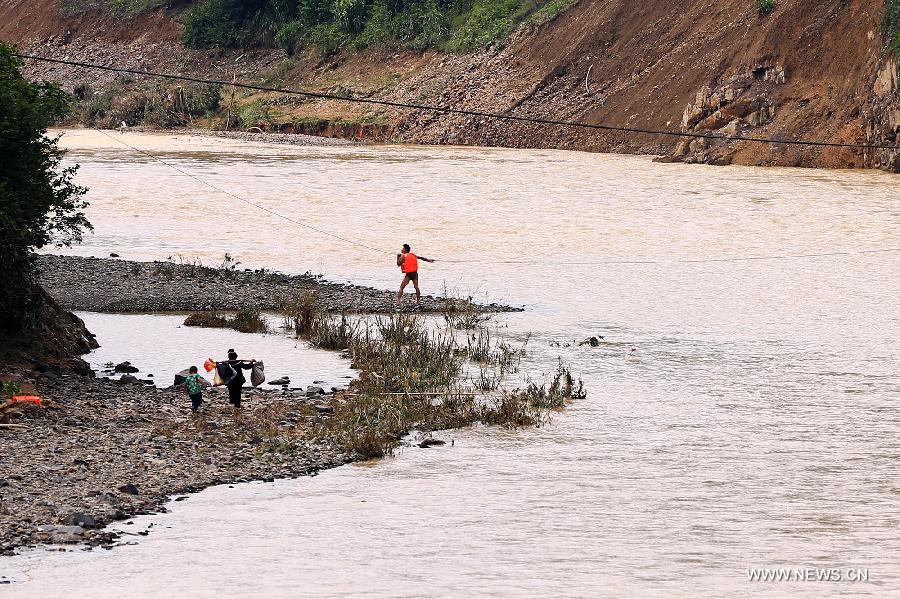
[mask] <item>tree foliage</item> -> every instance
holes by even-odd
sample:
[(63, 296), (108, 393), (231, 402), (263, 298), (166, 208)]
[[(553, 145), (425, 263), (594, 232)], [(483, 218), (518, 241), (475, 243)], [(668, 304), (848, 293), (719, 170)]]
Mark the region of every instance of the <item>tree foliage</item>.
[(885, 10), (884, 27), (886, 40), (889, 46), (896, 56), (900, 59), (900, 0), (887, 0)]
[(469, 51), (503, 40), (517, 26), (536, 14), (552, 9), (553, 16), (574, 4), (577, 0), (254, 0), (247, 2), (232, 0), (201, 0), (186, 14), (184, 38), (186, 45), (198, 47), (214, 47), (241, 46), (273, 40), (290, 54), (303, 47), (316, 46), (329, 53), (343, 46), (396, 45), (417, 49), (438, 48)]
[(32, 252), (49, 244), (67, 245), (80, 240), (82, 231), (91, 227), (83, 211), (87, 204), (81, 199), (86, 190), (73, 182), (77, 166), (62, 167), (64, 151), (59, 148), (56, 139), (47, 136), (47, 128), (69, 112), (72, 99), (56, 85), (48, 82), (34, 83), (26, 80), (20, 72), (21, 62), (7, 45), (0, 44), (0, 154), (3, 158), (0, 162), (0, 280), (0, 332), (14, 333), (22, 327), (36, 299), (31, 270)]

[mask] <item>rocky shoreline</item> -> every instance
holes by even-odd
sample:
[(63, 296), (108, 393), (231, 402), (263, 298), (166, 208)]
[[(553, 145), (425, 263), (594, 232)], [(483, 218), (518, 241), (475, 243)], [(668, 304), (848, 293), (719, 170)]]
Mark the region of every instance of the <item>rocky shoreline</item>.
[[(345, 311), (359, 314), (386, 313), (394, 309), (394, 292), (349, 284), (331, 283), (312, 275), (287, 275), (268, 271), (234, 270), (168, 262), (137, 262), (118, 259), (106, 259), (51, 255), (40, 255), (36, 261), (41, 285), (66, 308), (72, 310), (114, 313), (140, 313), (221, 310), (232, 311), (250, 307), (262, 310), (277, 310), (285, 298), (294, 298), (305, 292), (315, 292), (319, 309), (331, 312)], [(423, 296), (421, 311), (438, 313), (444, 306), (444, 299), (432, 296)], [(522, 310), (498, 304), (478, 306), (483, 312), (509, 312)]]
[[(244, 408), (236, 413), (228, 404), (225, 388), (207, 389), (201, 412), (192, 416), (187, 395), (180, 387), (162, 389), (144, 384), (133, 377), (111, 380), (33, 360), (30, 366), (4, 366), (0, 380), (22, 383), (41, 398), (41, 405), (0, 402), (0, 546), (0, 555), (13, 555), (17, 549), (45, 544), (78, 544), (109, 549), (124, 542), (121, 533), (105, 529), (106, 525), (141, 514), (165, 512), (164, 504), (175, 496), (220, 484), (305, 476), (365, 457), (325, 430), (342, 400), (340, 390), (327, 394), (321, 389), (247, 389)], [(143, 312), (257, 309), (277, 309), (283, 296), (313, 291), (322, 310), (367, 313), (387, 312), (393, 308), (393, 293), (369, 288), (328, 283), (312, 275), (292, 276), (264, 271), (227, 270), (167, 262), (144, 263), (119, 260), (43, 255), (36, 259), (40, 282), (66, 309), (106, 312)], [(423, 311), (441, 310), (444, 299), (425, 297)], [(477, 308), (500, 313), (516, 309), (494, 304)]]
[[(122, 541), (119, 533), (103, 529), (106, 524), (140, 514), (165, 512), (164, 503), (178, 494), (195, 492), (212, 485), (303, 476), (353, 461), (357, 456), (322, 437), (312, 437), (302, 450), (284, 454), (272, 450), (271, 440), (320, 424), (333, 413), (333, 396), (300, 392), (247, 390), (244, 410), (234, 413), (222, 389), (207, 390), (205, 404), (197, 415), (190, 414), (190, 402), (182, 389), (166, 389), (95, 379), (38, 366), (46, 371), (12, 372), (19, 380), (30, 379), (45, 402), (39, 406), (16, 407), (15, 424), (0, 426), (0, 520), (0, 555), (12, 555), (17, 548), (45, 544), (79, 544), (109, 548)], [(0, 423), (12, 414), (8, 403), (5, 412), (0, 408)]]

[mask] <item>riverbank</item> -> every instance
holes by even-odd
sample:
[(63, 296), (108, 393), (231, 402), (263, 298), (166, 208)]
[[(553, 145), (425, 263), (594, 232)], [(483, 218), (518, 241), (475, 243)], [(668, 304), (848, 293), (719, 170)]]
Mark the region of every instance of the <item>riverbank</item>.
[(860, 1), (826, 4), (804, 0), (780, 0), (772, 13), (763, 15), (751, 1), (731, 0), (712, 13), (703, 5), (611, 3), (601, 0), (580, 0), (541, 26), (522, 26), (502, 43), (469, 54), (382, 47), (324, 53), (312, 49), (289, 56), (277, 48), (194, 49), (182, 46), (180, 8), (150, 10), (133, 19), (121, 19), (101, 10), (62, 15), (57, 2), (13, 0), (0, 7), (0, 36), (32, 55), (118, 68), (176, 74), (226, 82), (233, 80), (268, 88), (303, 90), (326, 96), (363, 98), (410, 106), (383, 106), (246, 89), (210, 88), (181, 81), (162, 82), (148, 76), (28, 60), (24, 68), (30, 78), (54, 80), (79, 96), (76, 122), (108, 129), (126, 125), (226, 127), (384, 142), (561, 149), (654, 155), (677, 161), (722, 164), (840, 168), (900, 168), (896, 151), (824, 146), (792, 146), (712, 139), (680, 140), (675, 136), (639, 135), (569, 127), (555, 127), (422, 109), (421, 105), (450, 106), (457, 109), (650, 130), (687, 131), (704, 135), (812, 140), (832, 143), (893, 145), (896, 138), (900, 100), (896, 60), (884, 35), (885, 4)]
[[(286, 300), (307, 292), (314, 292), (318, 308), (326, 312), (387, 313), (394, 309), (395, 293), (357, 285), (332, 283), (313, 275), (290, 275), (260, 270), (256, 271), (206, 267), (201, 265), (171, 262), (135, 262), (126, 260), (43, 255), (36, 262), (42, 286), (67, 309), (84, 311), (133, 313), (222, 310), (231, 311), (252, 307), (261, 310), (278, 310)], [(440, 312), (445, 306), (445, 299), (433, 296), (423, 296), (421, 312)], [(494, 303), (478, 307), (484, 312), (505, 312), (522, 310)]]
[(238, 414), (231, 409), (223, 389), (207, 390), (206, 403), (196, 417), (190, 414), (190, 403), (183, 391), (100, 380), (57, 371), (41, 373), (18, 372), (16, 378), (30, 380), (46, 403), (26, 408), (16, 427), (0, 427), (0, 463), (5, 464), (0, 479), (0, 554), (11, 555), (16, 548), (48, 543), (82, 543), (110, 548), (121, 535), (102, 527), (138, 514), (162, 512), (169, 498), (217, 484), (311, 475), (320, 470), (346, 464), (357, 457), (322, 437), (310, 437), (301, 451), (294, 451), (288, 456), (263, 448), (266, 442), (283, 434), (294, 434), (326, 421), (334, 410), (329, 395), (306, 396), (304, 392), (247, 390), (244, 409)]

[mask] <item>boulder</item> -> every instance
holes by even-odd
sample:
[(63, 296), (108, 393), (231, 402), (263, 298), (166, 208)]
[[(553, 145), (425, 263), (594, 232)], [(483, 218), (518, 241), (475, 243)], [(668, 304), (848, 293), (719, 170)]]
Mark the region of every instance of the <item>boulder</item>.
[(63, 518), (64, 525), (79, 526), (85, 528), (97, 528), (99, 525), (98, 521), (92, 516), (78, 512), (74, 512)]
[(124, 385), (127, 384), (138, 384), (141, 382), (138, 378), (131, 374), (124, 374), (118, 381), (119, 383)]
[(306, 396), (311, 397), (318, 395), (324, 395), (325, 391), (321, 386), (311, 385), (306, 388)]
[(139, 491), (138, 487), (132, 483), (128, 483), (118, 487), (118, 490), (122, 493), (132, 495), (138, 495)]
[(290, 378), (286, 376), (268, 382), (269, 385), (278, 386), (290, 385)]
[(76, 543), (81, 541), (84, 533), (85, 529), (80, 526), (74, 525), (43, 525), (38, 527), (38, 533), (51, 543), (59, 544)]
[(426, 438), (421, 442), (417, 445), (421, 448), (428, 448), (434, 446), (441, 446), (446, 445), (446, 442), (442, 440), (430, 438)]
[(119, 373), (135, 373), (139, 372), (139, 369), (131, 365), (131, 363), (127, 361), (117, 364), (114, 368), (114, 372)]

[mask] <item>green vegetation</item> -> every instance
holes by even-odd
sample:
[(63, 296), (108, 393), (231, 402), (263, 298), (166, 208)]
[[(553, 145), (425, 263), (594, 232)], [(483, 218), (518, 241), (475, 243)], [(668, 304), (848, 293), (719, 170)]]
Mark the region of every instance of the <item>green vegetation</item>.
[(221, 96), (221, 86), (213, 84), (190, 84), (182, 86), (166, 86), (155, 84), (145, 88), (133, 86), (131, 81), (121, 78), (100, 93), (87, 84), (76, 85), (73, 92), (79, 102), (75, 112), (80, 123), (103, 128), (115, 128), (124, 123), (129, 126), (144, 124), (159, 127), (185, 126), (195, 118), (211, 116), (219, 107)]
[(183, 323), (184, 326), (206, 328), (227, 328), (228, 322), (226, 317), (215, 311), (207, 311), (203, 312), (196, 312), (187, 316)]
[(13, 381), (2, 381), (2, 387), (0, 387), (0, 397), (9, 398), (13, 396), (18, 394), (21, 390), (20, 386), (17, 382)]
[(347, 46), (359, 48), (373, 45), (400, 46), (415, 49), (437, 48), (454, 51), (471, 51), (502, 41), (520, 24), (541, 25), (575, 4), (578, 0), (255, 0), (242, 2), (237, 0), (200, 0), (185, 16), (184, 42), (191, 47), (235, 47), (273, 42), (290, 54), (314, 46), (327, 55)]
[[(311, 296), (307, 295), (295, 302), (284, 302), (292, 314), (309, 315), (310, 324), (297, 323), (295, 330), (308, 329), (309, 333), (300, 335), (318, 347), (344, 350), (360, 374), (348, 392), (339, 394), (330, 402), (335, 415), (309, 428), (291, 431), (271, 429), (260, 449), (261, 453), (271, 453), (278, 459), (295, 451), (302, 451), (308, 442), (330, 441), (362, 457), (380, 457), (391, 453), (403, 436), (414, 430), (425, 433), (479, 423), (510, 428), (540, 426), (547, 421), (550, 412), (586, 395), (582, 382), (576, 380), (562, 362), (546, 383), (527, 381), (524, 388), (496, 391), (505, 373), (515, 371), (525, 348), (512, 348), (504, 342), (497, 344), (498, 355), (471, 355), (472, 348), (461, 348), (452, 330), (434, 331), (422, 316), (401, 313), (372, 319), (360, 318), (352, 322), (346, 314), (337, 318), (318, 312)], [(473, 380), (474, 389), (464, 388), (466, 381), (462, 376), (466, 359), (485, 362), (479, 366), (479, 377)], [(477, 337), (490, 338), (482, 328), (477, 331)]]
[(551, 0), (548, 2), (544, 3), (542, 7), (535, 11), (529, 18), (527, 22), (533, 26), (540, 26), (552, 20), (576, 4), (579, 0)]
[(121, 15), (132, 18), (152, 9), (173, 4), (168, 0), (60, 0), (59, 5), (61, 16), (71, 16), (83, 13), (90, 10), (101, 9), (116, 15)]
[(887, 0), (884, 24), (885, 37), (890, 47), (898, 58), (900, 58), (900, 0)]
[(33, 83), (25, 79), (20, 72), (21, 61), (12, 55), (12, 49), (0, 42), (0, 153), (4, 158), (0, 163), (0, 302), (0, 335), (17, 335), (29, 325), (43, 303), (43, 295), (34, 281), (32, 269), (33, 251), (49, 244), (68, 245), (80, 239), (82, 231), (90, 226), (83, 211), (87, 204), (81, 199), (86, 190), (73, 182), (77, 167), (62, 167), (64, 151), (59, 149), (56, 138), (47, 136), (47, 128), (69, 113), (72, 99), (56, 85), (48, 82)]
[(776, 7), (776, 0), (757, 0), (757, 11), (760, 16), (767, 16), (773, 13)]

